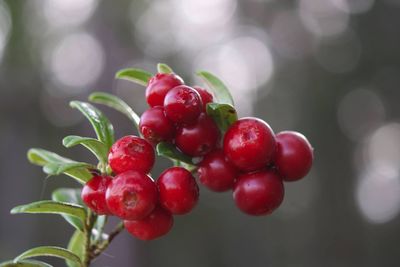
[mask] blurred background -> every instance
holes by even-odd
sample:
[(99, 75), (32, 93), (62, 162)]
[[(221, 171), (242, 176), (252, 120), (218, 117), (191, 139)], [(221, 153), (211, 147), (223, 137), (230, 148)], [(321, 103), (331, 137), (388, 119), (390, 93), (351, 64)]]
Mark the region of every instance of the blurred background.
[[(65, 177), (46, 178), (40, 168), (29, 164), (26, 159), (26, 151), (31, 147), (41, 147), (78, 160), (96, 160), (82, 148), (65, 149), (61, 143), (63, 137), (71, 134), (94, 136), (92, 129), (80, 113), (69, 108), (68, 102), (73, 99), (85, 100), (93, 90), (112, 92), (121, 97), (139, 113), (145, 111), (144, 88), (129, 82), (114, 79), (115, 71), (127, 67), (139, 67), (154, 72), (158, 62), (166, 62), (190, 84), (199, 83), (193, 72), (202, 69), (209, 70), (223, 79), (232, 91), (240, 116), (257, 116), (267, 121), (277, 132), (288, 129), (304, 132), (315, 148), (315, 164), (311, 173), (303, 181), (286, 184), (286, 196), (282, 207), (269, 217), (247, 217), (235, 208), (230, 193), (219, 194), (211, 193), (202, 186), (200, 204), (189, 216), (176, 217), (173, 231), (164, 238), (147, 243), (134, 239), (126, 233), (118, 236), (107, 252), (94, 262), (93, 266), (181, 267), (234, 266), (400, 266), (400, 210), (400, 0), (246, 0), (138, 0), (134, 1), (64, 0), (0, 1), (0, 261), (12, 258), (28, 248), (39, 245), (66, 245), (73, 230), (60, 216), (10, 215), (9, 210), (16, 205), (49, 198), (52, 190), (58, 187), (78, 187), (76, 183)], [(132, 124), (120, 113), (101, 107), (115, 125), (117, 137), (136, 132)], [(155, 174), (170, 163), (161, 160)], [(63, 266), (63, 262), (55, 259), (54, 266)]]

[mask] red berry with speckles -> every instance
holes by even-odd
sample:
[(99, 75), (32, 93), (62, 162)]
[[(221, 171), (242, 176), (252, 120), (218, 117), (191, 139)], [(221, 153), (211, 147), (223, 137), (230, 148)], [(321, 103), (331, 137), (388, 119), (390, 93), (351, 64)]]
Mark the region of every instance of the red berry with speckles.
[(223, 144), (224, 148), (224, 152), (227, 157), (235, 166), (244, 171), (252, 171), (261, 169), (271, 162), (276, 143), (275, 142), (274, 132), (268, 124), (262, 120), (255, 118), (249, 117), (247, 118), (243, 118), (235, 122), (228, 130), (225, 135)]
[(157, 180), (157, 184), (159, 192), (159, 200), (162, 206), (173, 214), (179, 214), (179, 215), (188, 213), (194, 208), (198, 201), (199, 195), (199, 189), (194, 177), (189, 171), (183, 168), (179, 167), (173, 167), (164, 171)]
[(241, 175), (238, 179), (234, 187), (233, 196), (235, 203), (240, 210), (247, 214), (256, 216), (270, 214), (282, 203), (284, 196), (284, 188), (282, 180), (277, 174), (272, 171), (260, 171)]
[(209, 189), (216, 192), (221, 192), (226, 191), (232, 189), (235, 180), (238, 174), (237, 170), (226, 158), (222, 150), (216, 150), (206, 155), (199, 165), (198, 173), (199, 177), (201, 183)]
[(174, 88), (167, 93), (164, 100), (164, 105), (166, 116), (172, 121), (179, 124), (189, 124), (195, 122), (198, 117), (202, 111), (203, 107), (199, 93), (195, 90), (188, 86), (182, 85)]
[(202, 113), (195, 124), (184, 126), (179, 127), (175, 139), (175, 143), (178, 148), (184, 153), (190, 156), (196, 157), (205, 155), (211, 151), (215, 148), (218, 142), (220, 135), (219, 129), (211, 117), (208, 116), (204, 113)]
[(311, 145), (304, 135), (297, 132), (291, 131), (284, 131), (277, 134), (276, 137), (277, 146), (275, 154), (274, 161), (276, 167), (279, 173), (285, 181), (295, 181), (300, 179), (307, 175), (311, 168), (313, 160), (313, 149)]
[(149, 173), (154, 164), (155, 160), (155, 154), (153, 146), (147, 141), (143, 139), (136, 136), (130, 135), (131, 136), (126, 136), (120, 139), (113, 144), (110, 150), (108, 157), (109, 164), (112, 170), (117, 174), (132, 170), (141, 172), (145, 173)]
[(163, 106), (165, 95), (173, 88), (180, 85), (184, 84), (183, 80), (177, 75), (173, 73), (159, 73), (150, 79), (150, 80), (146, 89), (146, 99), (148, 103), (151, 107), (158, 106)]
[(81, 193), (81, 197), (83, 201), (89, 208), (95, 212), (100, 215), (112, 215), (108, 208), (106, 203), (106, 199), (105, 197), (108, 186), (111, 182), (112, 178), (108, 176), (94, 176), (85, 184), (83, 188)]
[(151, 143), (156, 144), (162, 141), (168, 141), (173, 139), (175, 131), (175, 128), (172, 122), (166, 117), (164, 111), (164, 107), (159, 106), (148, 109), (144, 112), (141, 117), (139, 127), (142, 134), (145, 139)]
[(148, 216), (141, 220), (125, 220), (124, 225), (127, 231), (134, 236), (139, 239), (147, 241), (149, 240), (153, 240), (162, 236), (168, 233), (171, 229), (173, 225), (173, 217), (170, 212), (166, 210), (161, 207), (156, 207)]
[(137, 220), (142, 219), (151, 213), (156, 206), (158, 199), (157, 187), (154, 181), (146, 174), (136, 171), (129, 171), (118, 175), (113, 179), (106, 192), (106, 200), (109, 210), (115, 215), (123, 219), (130, 220)]
[(201, 98), (203, 105), (203, 111), (206, 111), (206, 107), (208, 103), (212, 103), (213, 101), (213, 95), (205, 89), (202, 88), (197, 86), (192, 87), (198, 92)]

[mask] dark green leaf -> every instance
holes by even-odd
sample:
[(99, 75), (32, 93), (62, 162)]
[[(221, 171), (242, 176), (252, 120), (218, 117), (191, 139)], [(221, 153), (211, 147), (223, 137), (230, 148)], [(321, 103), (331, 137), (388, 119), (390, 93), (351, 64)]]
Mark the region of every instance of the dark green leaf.
[(173, 145), (169, 143), (165, 142), (161, 142), (156, 146), (157, 155), (165, 157), (170, 159), (174, 161), (175, 160), (176, 160), (187, 163), (188, 164), (193, 165), (192, 159), (181, 152)]
[(172, 68), (167, 65), (167, 64), (162, 63), (158, 63), (157, 65), (157, 69), (159, 73), (173, 73), (173, 72)]
[(234, 102), (232, 97), (228, 89), (221, 80), (214, 75), (208, 72), (204, 71), (199, 71), (197, 74), (199, 77), (203, 79), (203, 80), (213, 92), (214, 96), (215, 96), (218, 103), (227, 104), (234, 106)]
[[(76, 230), (70, 240), (68, 246), (68, 250), (70, 251), (79, 257), (82, 262), (83, 260), (85, 251), (85, 247), (86, 237), (85, 233), (78, 230)], [(74, 261), (69, 260), (65, 260), (68, 267), (80, 267), (80, 264)]]
[(72, 136), (68, 136), (63, 139), (63, 145), (68, 148), (78, 145), (82, 145), (92, 152), (97, 158), (100, 162), (105, 163), (107, 162), (107, 158), (108, 152), (107, 148), (104, 143), (96, 139), (87, 137), (83, 137), (71, 135)]
[(0, 263), (0, 267), (52, 267), (52, 265), (46, 263), (41, 261), (33, 260), (21, 260), (23, 261), (16, 262), (10, 261), (2, 263)]
[(212, 117), (222, 132), (226, 132), (226, 131), (238, 118), (236, 110), (230, 105), (228, 104), (208, 103), (210, 104), (207, 104), (207, 114)]
[(115, 77), (119, 79), (122, 79), (134, 82), (141, 85), (146, 86), (153, 75), (149, 72), (140, 69), (132, 68), (127, 68), (121, 70), (117, 72)]
[(139, 126), (140, 118), (132, 109), (128, 104), (121, 99), (116, 96), (107, 93), (99, 92), (94, 92), (96, 93), (92, 93), (89, 97), (89, 100), (95, 103), (102, 104), (103, 104), (110, 107), (115, 109), (126, 115), (135, 125), (139, 132)]
[[(56, 189), (52, 194), (52, 200), (60, 202), (65, 202), (79, 205), (83, 207), (84, 207), (84, 203), (82, 202), (81, 195), (81, 189), (77, 188), (76, 189), (68, 188), (59, 188), (61, 189)], [(77, 229), (81, 231), (83, 231), (84, 227), (82, 222), (78, 217), (62, 214), (61, 214), (65, 219), (68, 222)]]
[(114, 142), (114, 130), (112, 125), (108, 119), (104, 116), (102, 112), (89, 103), (77, 101), (70, 102), (70, 106), (77, 109), (89, 120), (93, 127), (96, 133), (98, 139), (106, 145), (108, 150)]
[(82, 266), (82, 263), (79, 257), (70, 251), (64, 248), (52, 246), (44, 246), (40, 247), (37, 247), (29, 250), (23, 253), (14, 259), (14, 263), (20, 261), (24, 259), (33, 258), (31, 257), (46, 256), (55, 257), (76, 262), (78, 266)]
[(71, 176), (79, 182), (83, 184), (90, 180), (92, 176), (90, 172), (87, 168), (89, 164), (77, 162), (67, 158), (59, 156), (59, 155), (49, 151), (43, 149), (33, 148), (28, 151), (27, 155), (28, 159), (32, 164), (38, 165), (44, 167), (45, 171), (60, 174), (60, 170), (67, 175)]

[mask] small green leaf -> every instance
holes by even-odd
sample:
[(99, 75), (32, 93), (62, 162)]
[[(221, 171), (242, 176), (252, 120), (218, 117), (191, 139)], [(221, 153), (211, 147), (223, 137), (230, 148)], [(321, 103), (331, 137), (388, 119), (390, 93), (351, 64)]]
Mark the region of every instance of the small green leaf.
[[(86, 218), (86, 212), (83, 206), (78, 205), (65, 202), (53, 201), (49, 200), (40, 201), (31, 203), (25, 205), (17, 206), (11, 210), (11, 214), (27, 213), (44, 214), (54, 214), (67, 215), (75, 217), (79, 219), (83, 224)], [(74, 226), (77, 228), (79, 226)]]
[[(83, 260), (85, 251), (85, 247), (84, 245), (86, 241), (86, 237), (85, 233), (77, 230), (78, 231), (75, 231), (69, 242), (68, 246), (68, 250), (70, 251), (79, 257), (82, 262)], [(65, 260), (68, 267), (80, 267), (80, 264), (74, 261), (69, 260)]]
[(179, 161), (184, 162), (190, 165), (193, 165), (192, 159), (178, 150), (175, 146), (169, 143), (165, 142), (160, 142), (156, 147), (157, 154), (158, 156), (162, 156), (170, 159), (174, 161), (176, 160)]
[(146, 86), (153, 75), (151, 73), (144, 70), (139, 69), (135, 68), (127, 68), (121, 70), (116, 73), (115, 77), (119, 79), (122, 79), (134, 82), (141, 85)]
[(211, 116), (222, 132), (226, 132), (226, 131), (238, 118), (237, 112), (236, 111), (231, 105), (227, 104), (209, 103), (206, 110), (208, 115)]
[(227, 104), (234, 106), (234, 103), (233, 98), (230, 93), (228, 89), (222, 81), (214, 75), (208, 72), (204, 71), (199, 71), (197, 74), (209, 87), (213, 92), (215, 97), (216, 97), (218, 103)]
[(60, 258), (76, 262), (79, 266), (83, 266), (81, 261), (79, 257), (70, 251), (64, 248), (52, 246), (40, 246), (42, 247), (37, 247), (29, 250), (21, 254), (13, 260), (15, 261), (13, 262), (19, 262), (20, 260), (41, 256), (47, 256)]
[[(76, 189), (70, 188), (60, 188), (53, 191), (52, 196), (52, 200), (59, 202), (65, 202), (79, 205), (83, 207), (84, 207), (84, 203), (82, 202), (81, 195), (81, 189), (77, 188)], [(83, 232), (84, 228), (82, 221), (77, 217), (63, 214), (61, 214), (67, 222), (68, 222), (77, 229)]]
[(166, 64), (162, 63), (158, 63), (157, 65), (157, 69), (159, 73), (165, 73), (170, 74), (168, 73), (173, 73), (173, 71), (171, 67), (170, 67)]
[(99, 92), (94, 92), (96, 93), (92, 93), (89, 97), (89, 100), (92, 102), (105, 105), (115, 109), (126, 115), (135, 125), (139, 132), (139, 126), (140, 118), (126, 102), (116, 96), (107, 93)]
[(28, 159), (31, 163), (36, 165), (43, 166), (46, 173), (56, 174), (64, 173), (67, 175), (72, 177), (79, 182), (83, 184), (90, 180), (92, 176), (90, 172), (87, 168), (92, 165), (85, 163), (76, 162), (72, 160), (58, 155), (58, 154), (42, 149), (37, 148), (33, 148), (28, 151), (27, 155)]
[(93, 138), (72, 135), (64, 138), (62, 142), (65, 147), (69, 148), (78, 145), (82, 145), (92, 152), (97, 158), (100, 162), (105, 163), (107, 162), (107, 159), (108, 151), (104, 143), (98, 140)]
[(53, 266), (49, 264), (41, 261), (33, 260), (23, 260), (15, 263), (14, 261), (10, 261), (2, 263), (0, 263), (0, 267), (51, 267)]
[(113, 127), (108, 118), (104, 116), (102, 112), (89, 103), (77, 101), (70, 102), (70, 106), (77, 109), (89, 120), (93, 127), (96, 133), (98, 139), (106, 145), (107, 149), (111, 147), (114, 142), (114, 131)]

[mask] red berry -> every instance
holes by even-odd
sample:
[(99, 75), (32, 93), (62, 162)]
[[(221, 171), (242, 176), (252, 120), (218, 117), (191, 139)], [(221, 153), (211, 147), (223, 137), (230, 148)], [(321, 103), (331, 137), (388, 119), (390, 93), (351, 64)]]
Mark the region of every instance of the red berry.
[(138, 220), (143, 218), (150, 214), (156, 206), (158, 199), (157, 187), (154, 181), (146, 174), (136, 171), (129, 171), (118, 175), (113, 179), (106, 192), (106, 199), (109, 210), (115, 215), (123, 219), (130, 220)]
[(285, 181), (294, 181), (298, 180), (302, 178), (308, 173), (311, 168), (313, 160), (313, 149), (311, 145), (308, 141), (305, 136), (297, 132), (291, 131), (284, 131), (276, 135), (277, 148), (276, 149), (274, 160), (275, 165), (279, 173)]
[(130, 135), (131, 136), (126, 136), (120, 139), (113, 144), (110, 150), (108, 157), (109, 164), (113, 171), (117, 174), (132, 170), (141, 172), (145, 173), (149, 173), (154, 164), (155, 160), (155, 154), (154, 149), (151, 144), (147, 141), (143, 139), (136, 136)]
[(220, 135), (219, 129), (211, 117), (208, 116), (204, 113), (202, 113), (197, 120), (195, 124), (184, 126), (179, 127), (175, 139), (175, 143), (178, 148), (184, 153), (190, 156), (201, 156), (205, 155), (211, 151), (215, 148), (218, 142)]
[(234, 187), (233, 196), (235, 203), (240, 210), (247, 214), (256, 216), (269, 214), (277, 208), (282, 203), (284, 195), (284, 187), (281, 179), (277, 174), (272, 171), (261, 171), (240, 175)]
[(203, 108), (200, 95), (197, 91), (190, 87), (183, 85), (174, 88), (167, 93), (164, 100), (164, 105), (166, 116), (172, 121), (176, 123), (184, 124), (188, 124), (193, 123), (197, 119), (201, 112)]
[(213, 101), (213, 95), (205, 89), (202, 88), (197, 86), (192, 87), (198, 92), (201, 98), (203, 105), (203, 111), (206, 111), (206, 107), (208, 103), (212, 103)]
[(211, 190), (217, 192), (221, 192), (226, 191), (232, 189), (235, 180), (238, 174), (237, 170), (225, 157), (222, 150), (216, 150), (206, 155), (202, 161), (200, 162), (198, 171), (200, 182), (205, 186)]
[(173, 73), (165, 74), (167, 73), (159, 73), (150, 79), (150, 80), (146, 89), (146, 99), (148, 103), (151, 107), (158, 106), (163, 106), (165, 96), (168, 92), (168, 91), (177, 86), (184, 84), (183, 80), (177, 75)]
[(244, 171), (252, 171), (261, 169), (267, 165), (271, 161), (275, 148), (275, 139), (273, 131), (269, 125), (262, 120), (255, 118), (249, 117), (247, 118), (243, 118), (235, 122), (228, 130), (225, 135), (223, 144), (224, 148), (224, 152), (227, 157), (235, 166)]
[(141, 117), (139, 127), (142, 134), (145, 139), (154, 144), (156, 144), (162, 141), (167, 141), (172, 140), (174, 136), (175, 128), (172, 122), (166, 117), (164, 111), (164, 107), (159, 106), (148, 109), (144, 112)]
[(105, 194), (107, 189), (109, 185), (112, 181), (112, 178), (108, 176), (94, 176), (85, 184), (83, 188), (81, 193), (81, 197), (84, 203), (92, 210), (98, 214), (103, 215), (112, 215), (108, 208), (106, 202)]
[(189, 212), (194, 208), (197, 203), (199, 196), (199, 189), (195, 179), (189, 171), (181, 167), (173, 167), (164, 171), (157, 180), (157, 184), (159, 192), (159, 200), (162, 206), (173, 214), (185, 214)]
[(173, 225), (173, 217), (170, 212), (160, 207), (156, 207), (148, 216), (141, 220), (125, 220), (124, 225), (128, 232), (139, 239), (144, 240), (152, 240), (160, 237), (168, 233), (171, 229)]

